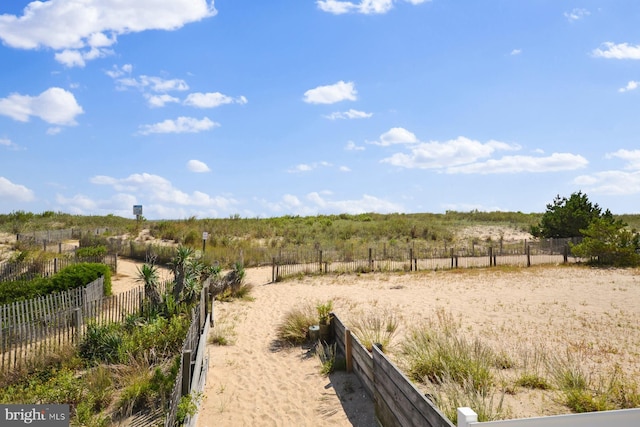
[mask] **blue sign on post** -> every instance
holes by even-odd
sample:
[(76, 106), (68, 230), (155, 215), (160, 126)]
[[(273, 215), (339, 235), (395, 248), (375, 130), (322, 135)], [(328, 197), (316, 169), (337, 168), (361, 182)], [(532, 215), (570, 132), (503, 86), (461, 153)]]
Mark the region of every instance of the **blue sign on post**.
[(133, 214), (136, 216), (142, 216), (143, 212), (142, 205), (134, 205), (133, 208)]

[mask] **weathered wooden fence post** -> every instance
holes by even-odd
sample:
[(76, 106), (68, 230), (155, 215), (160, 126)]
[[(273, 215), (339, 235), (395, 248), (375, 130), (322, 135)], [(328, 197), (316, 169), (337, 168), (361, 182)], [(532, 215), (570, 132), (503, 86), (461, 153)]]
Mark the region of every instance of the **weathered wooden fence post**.
[(319, 250), (319, 269), (320, 273), (322, 273), (323, 261), (323, 251), (321, 250)]
[(81, 330), (82, 332), (82, 322), (83, 324), (82, 310), (79, 308), (75, 308), (74, 311), (74, 324), (75, 328), (73, 336), (73, 342), (75, 343), (79, 343), (82, 335)]
[(346, 363), (345, 368), (347, 373), (351, 373), (353, 368), (352, 351), (352, 338), (351, 333), (348, 327), (345, 327), (345, 332), (344, 336), (345, 344), (345, 361)]
[(413, 248), (409, 248), (409, 255), (410, 271), (413, 271)]
[(527, 263), (527, 267), (530, 267), (531, 265), (531, 255), (530, 246), (528, 245), (527, 244), (526, 249)]
[(182, 365), (181, 370), (181, 395), (184, 396), (188, 395), (190, 390), (191, 374), (191, 368), (192, 350), (185, 350), (183, 353)]
[(488, 249), (489, 261), (489, 267), (493, 266), (493, 247), (489, 247)]
[(369, 270), (372, 271), (374, 270), (373, 251), (372, 248), (369, 248), (368, 253), (368, 258)]
[(569, 246), (567, 242), (564, 247), (563, 254), (563, 262), (566, 264), (568, 262)]

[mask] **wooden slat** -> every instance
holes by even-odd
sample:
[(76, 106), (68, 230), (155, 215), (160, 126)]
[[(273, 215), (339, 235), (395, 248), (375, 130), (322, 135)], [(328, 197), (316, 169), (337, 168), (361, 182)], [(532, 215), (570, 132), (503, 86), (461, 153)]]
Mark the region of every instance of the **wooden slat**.
[(375, 387), (380, 396), (389, 406), (402, 425), (417, 425), (435, 427), (453, 427), (453, 425), (413, 384), (378, 348), (373, 348)]

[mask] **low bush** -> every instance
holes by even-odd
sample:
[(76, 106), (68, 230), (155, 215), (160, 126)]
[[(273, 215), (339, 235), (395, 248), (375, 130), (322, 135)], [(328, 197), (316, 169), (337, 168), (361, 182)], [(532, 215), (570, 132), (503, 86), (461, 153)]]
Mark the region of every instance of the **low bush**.
[(277, 335), (278, 339), (286, 343), (295, 345), (304, 343), (308, 337), (309, 326), (316, 325), (318, 321), (315, 307), (309, 304), (308, 304), (301, 307), (292, 309), (285, 314), (283, 319), (277, 329)]

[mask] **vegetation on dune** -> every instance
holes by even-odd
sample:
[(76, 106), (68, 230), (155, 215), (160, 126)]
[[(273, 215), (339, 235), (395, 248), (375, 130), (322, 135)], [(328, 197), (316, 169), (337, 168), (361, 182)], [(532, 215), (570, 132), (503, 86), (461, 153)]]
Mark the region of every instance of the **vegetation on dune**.
[[(144, 283), (148, 299), (144, 302), (144, 308), (140, 313), (127, 316), (123, 321), (104, 324), (89, 323), (79, 345), (63, 347), (58, 355), (49, 355), (45, 358), (36, 355), (18, 371), (0, 375), (0, 403), (67, 403), (71, 405), (71, 425), (102, 426), (111, 425), (137, 412), (158, 408), (166, 408), (179, 370), (180, 353), (190, 322), (191, 310), (199, 295), (201, 279), (211, 270), (192, 258), (192, 251), (183, 251), (175, 255), (175, 281), (163, 287), (158, 283), (157, 268), (152, 264), (146, 264), (138, 270), (139, 282)], [(92, 264), (76, 264), (62, 271), (56, 286), (61, 287), (62, 282), (74, 285), (79, 280), (86, 284)], [(193, 413), (200, 396), (194, 395), (180, 402), (179, 419)], [(175, 292), (177, 280), (181, 281), (180, 292)], [(106, 266), (100, 265), (102, 271)]]

